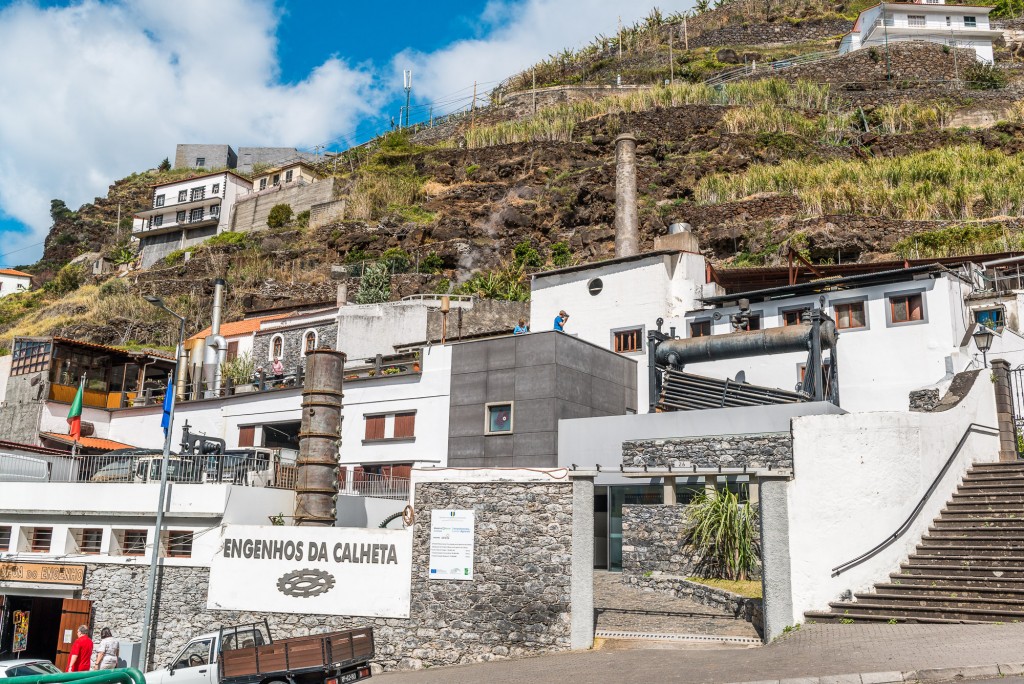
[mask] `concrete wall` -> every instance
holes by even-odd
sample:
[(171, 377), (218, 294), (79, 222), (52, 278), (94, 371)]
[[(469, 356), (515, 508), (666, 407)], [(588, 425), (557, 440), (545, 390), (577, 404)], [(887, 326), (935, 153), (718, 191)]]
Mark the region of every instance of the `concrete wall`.
[[(572, 485), (563, 470), (547, 473), (487, 473), (484, 481), (421, 481), (416, 484), (411, 613), (407, 620), (212, 611), (205, 609), (209, 572), (205, 567), (163, 567), (159, 585), (156, 643), (156, 663), (165, 663), (192, 636), (225, 624), (269, 620), (275, 639), (355, 626), (374, 627), (378, 663), (388, 669), (410, 669), (531, 655), (569, 649), (573, 606), (570, 589), (570, 568), (574, 553), (571, 530), (576, 516)], [(139, 639), (146, 572), (138, 567), (90, 565), (82, 598), (94, 600), (96, 625), (115, 625), (121, 637)], [(471, 581), (430, 580), (428, 569), (430, 522), (433, 509), (469, 509), (476, 512), (474, 577)], [(580, 604), (579, 608), (590, 620), (592, 607)], [(583, 517), (593, 517), (588, 508)]]
[[(998, 437), (974, 432), (906, 534), (876, 556), (833, 578), (831, 569), (862, 554), (894, 533), (917, 505), (971, 422), (995, 427), (996, 421), (993, 387), (986, 372), (979, 373), (972, 389), (958, 405), (938, 413), (886, 412), (796, 417), (793, 421), (794, 478), (785, 485), (785, 501), (780, 501), (762, 484), (762, 523), (766, 536), (772, 528), (787, 530), (789, 578), (769, 587), (767, 577), (781, 577), (770, 569), (772, 556), (765, 552), (766, 606), (774, 601), (791, 606), (788, 625), (802, 622), (804, 611), (822, 609), (846, 592), (864, 591), (894, 572), (919, 541), (972, 463), (998, 460)], [(786, 625), (776, 622), (770, 629), (773, 637)]]
[[(554, 466), (558, 459), (558, 424), (560, 419), (621, 415), (635, 409), (635, 372), (632, 360), (562, 333), (550, 331), (453, 344), (450, 424), (448, 446), (449, 464), (468, 467)], [(486, 403), (513, 402), (512, 432), (498, 434), (485, 434)]]
[[(596, 484), (646, 484), (647, 480), (625, 479), (614, 474), (623, 463), (623, 443), (629, 440), (789, 432), (792, 419), (797, 416), (825, 414), (842, 414), (842, 410), (827, 402), (734, 408), (699, 411), (686, 411), (571, 420), (562, 420), (559, 425), (559, 466), (570, 467), (573, 463), (589, 468), (599, 465), (603, 468)], [(650, 483), (660, 482), (660, 478), (651, 478)]]
[(0, 297), (15, 293), (21, 291), (25, 291), (31, 289), (31, 277), (25, 276), (20, 276), (6, 275), (0, 272)]
[(7, 383), (10, 375), (12, 360), (12, 354), (7, 354), (0, 356), (0, 407), (1, 407), (6, 398), (7, 388)]
[(286, 204), (291, 207), (294, 215), (310, 209), (315, 205), (333, 200), (335, 183), (333, 177), (310, 183), (300, 183), (296, 182), (275, 186), (240, 197), (233, 207), (230, 222), (230, 230), (238, 232), (244, 232), (267, 229), (267, 218), (271, 209), (278, 204)]
[(39, 444), (40, 419), (42, 414), (44, 401), (47, 396), (49, 386), (46, 372), (38, 372), (9, 378), (6, 384), (6, 392), (3, 403), (0, 407), (0, 438), (24, 444), (33, 445)]
[[(388, 499), (376, 497), (341, 495), (337, 498), (338, 526), (353, 527), (376, 528), (388, 517), (393, 514), (402, 512), (408, 502), (404, 500)], [(387, 526), (391, 529), (402, 529), (401, 518)]]
[(396, 346), (420, 343), (426, 339), (428, 308), (423, 302), (410, 301), (379, 304), (346, 306), (339, 309), (339, 329), (337, 349), (346, 353), (352, 365), (363, 359), (372, 357), (379, 353), (388, 354), (393, 352)]
[(237, 156), (229, 145), (205, 144), (177, 144), (176, 149), (173, 168), (195, 168), (197, 158), (205, 158), (204, 168), (210, 169), (223, 167), (230, 168), (235, 168), (237, 164)]
[(241, 173), (251, 173), (253, 164), (260, 164), (274, 166), (298, 159), (316, 160), (317, 156), (313, 154), (300, 152), (294, 148), (288, 147), (239, 147), (237, 158), (237, 168)]
[(314, 204), (310, 208), (310, 212), (309, 228), (314, 229), (340, 222), (344, 220), (347, 203), (346, 198)]
[[(526, 302), (516, 302), (474, 298), (469, 308), (458, 309), (453, 306), (447, 320), (447, 340), (454, 341), (460, 336), (473, 336), (487, 334), (511, 334), (520, 318), (530, 322), (530, 304)], [(429, 309), (427, 324), (427, 340), (441, 340), (443, 315), (437, 306)], [(538, 332), (548, 330), (548, 326), (537, 327)]]

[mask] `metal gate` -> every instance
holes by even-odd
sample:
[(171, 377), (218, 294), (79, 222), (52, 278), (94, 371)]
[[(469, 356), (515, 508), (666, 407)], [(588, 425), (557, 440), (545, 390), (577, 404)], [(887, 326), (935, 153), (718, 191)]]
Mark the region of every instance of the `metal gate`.
[(1024, 366), (1009, 371), (1009, 381), (1011, 396), (1011, 406), (1014, 429), (1016, 451), (1018, 459), (1024, 459)]

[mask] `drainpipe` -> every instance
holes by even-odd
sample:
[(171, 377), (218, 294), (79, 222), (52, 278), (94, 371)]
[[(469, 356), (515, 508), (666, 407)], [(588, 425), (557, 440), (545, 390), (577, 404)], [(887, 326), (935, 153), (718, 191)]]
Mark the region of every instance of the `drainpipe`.
[(638, 225), (636, 179), (636, 139), (634, 135), (627, 133), (618, 136), (615, 141), (616, 148), (615, 223), (615, 257), (633, 256), (639, 252), (638, 239)]

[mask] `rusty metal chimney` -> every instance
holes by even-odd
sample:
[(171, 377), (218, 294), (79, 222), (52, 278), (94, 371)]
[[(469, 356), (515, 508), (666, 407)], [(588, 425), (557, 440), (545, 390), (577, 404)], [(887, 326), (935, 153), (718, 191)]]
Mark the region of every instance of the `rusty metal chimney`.
[(633, 256), (639, 252), (637, 200), (636, 183), (636, 147), (637, 141), (634, 135), (627, 133), (618, 136), (615, 141), (616, 148), (615, 223), (615, 257)]
[(325, 349), (318, 349), (307, 353), (299, 444), (298, 468), (296, 485), (295, 524), (309, 526), (334, 526), (336, 522), (336, 500), (338, 489), (339, 448), (341, 439), (343, 384), (345, 353)]

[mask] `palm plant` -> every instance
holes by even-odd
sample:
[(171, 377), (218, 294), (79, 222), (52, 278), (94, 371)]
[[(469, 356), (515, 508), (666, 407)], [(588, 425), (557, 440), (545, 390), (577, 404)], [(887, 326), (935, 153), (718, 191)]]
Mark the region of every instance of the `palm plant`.
[(733, 580), (746, 580), (747, 576), (758, 569), (760, 552), (755, 530), (756, 522), (756, 513), (748, 503), (740, 504), (737, 495), (722, 487), (712, 496), (703, 491), (687, 507), (688, 518), (687, 535), (688, 543), (695, 547), (700, 558), (698, 568), (703, 575)]

